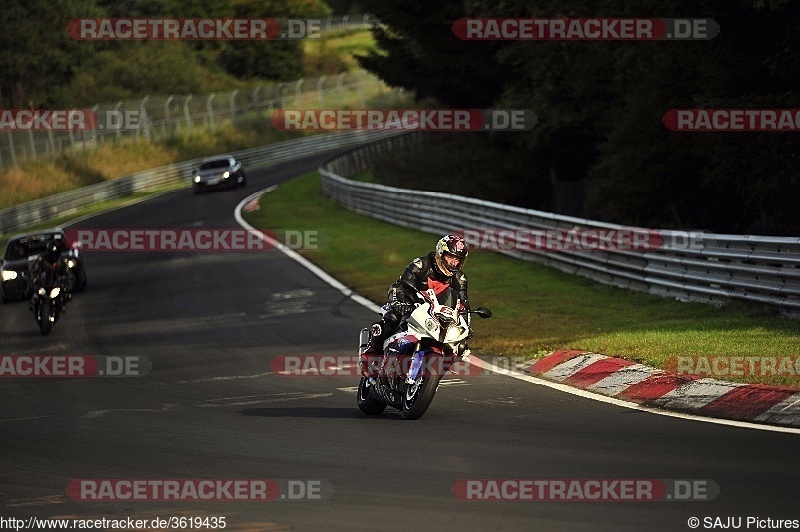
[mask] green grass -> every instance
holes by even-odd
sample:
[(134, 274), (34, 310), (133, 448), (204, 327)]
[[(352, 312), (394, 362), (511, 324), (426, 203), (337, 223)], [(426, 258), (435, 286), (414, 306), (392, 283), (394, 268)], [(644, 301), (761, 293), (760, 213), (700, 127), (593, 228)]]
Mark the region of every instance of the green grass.
[[(495, 315), (491, 320), (474, 320), (475, 337), (470, 345), (477, 354), (532, 359), (554, 349), (571, 348), (600, 352), (663, 368), (672, 356), (800, 356), (800, 322), (779, 316), (772, 309), (744, 303), (733, 303), (720, 307), (698, 303), (683, 303), (647, 294), (610, 287), (533, 263), (513, 259), (487, 251), (472, 251), (465, 268), (470, 280), (470, 299), (473, 306), (488, 306)], [(310, 174), (282, 186), (261, 198), (261, 210), (245, 214), (250, 223), (261, 229), (319, 231), (321, 244), (319, 250), (302, 250), (304, 255), (350, 287), (375, 302), (385, 302), (387, 289), (411, 259), (432, 250), (437, 236), (404, 229), (346, 211), (322, 194), (317, 174)], [(795, 376), (754, 376), (729, 379), (743, 381), (800, 386), (800, 379)]]

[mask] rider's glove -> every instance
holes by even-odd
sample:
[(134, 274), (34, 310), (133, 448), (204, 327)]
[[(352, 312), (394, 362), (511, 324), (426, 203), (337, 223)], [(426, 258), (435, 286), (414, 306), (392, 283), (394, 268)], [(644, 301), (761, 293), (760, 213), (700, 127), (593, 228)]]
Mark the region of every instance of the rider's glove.
[(411, 304), (401, 301), (395, 301), (391, 303), (392, 309), (401, 316), (406, 314), (410, 312), (413, 308)]

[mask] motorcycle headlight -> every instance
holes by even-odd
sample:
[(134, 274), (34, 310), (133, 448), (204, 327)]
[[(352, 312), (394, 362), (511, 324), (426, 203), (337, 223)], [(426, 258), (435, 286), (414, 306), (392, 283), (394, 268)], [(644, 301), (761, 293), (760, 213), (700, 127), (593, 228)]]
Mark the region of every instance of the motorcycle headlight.
[(43, 296), (47, 293), (46, 292), (44, 288), (39, 288), (38, 292), (38, 295)]
[(57, 298), (60, 293), (60, 287), (56, 287), (51, 290), (49, 298), (50, 296), (51, 300), (53, 298)]
[(230, 174), (230, 172), (229, 171), (225, 171), (222, 175), (222, 178), (225, 179), (229, 178)]
[(17, 278), (18, 274), (16, 271), (10, 270), (2, 270), (0, 273), (0, 277), (1, 277), (3, 282), (13, 280)]
[(194, 182), (196, 183), (200, 183), (201, 181), (201, 177), (198, 175), (194, 177)]
[(76, 266), (76, 262), (72, 259), (69, 259), (67, 262), (67, 267), (71, 269), (75, 267)]

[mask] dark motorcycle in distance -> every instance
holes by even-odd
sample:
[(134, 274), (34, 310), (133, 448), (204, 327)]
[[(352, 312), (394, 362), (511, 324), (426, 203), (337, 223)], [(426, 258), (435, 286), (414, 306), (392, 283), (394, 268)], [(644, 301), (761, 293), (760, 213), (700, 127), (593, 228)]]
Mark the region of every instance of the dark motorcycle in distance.
[(63, 275), (55, 275), (51, 272), (42, 271), (37, 276), (33, 286), (33, 294), (29, 306), (40, 328), (41, 335), (47, 336), (64, 311), (66, 302), (70, 299), (65, 289), (65, 280)]
[[(380, 415), (388, 405), (399, 410), (406, 419), (418, 419), (427, 411), (437, 390), (441, 378), (451, 369), (471, 332), (466, 318), (468, 314), (476, 314), (482, 318), (489, 318), (492, 314), (490, 310), (482, 307), (468, 312), (451, 288), (437, 295), (433, 289), (417, 293), (421, 301), (394, 333), (385, 340), (382, 357), (375, 357), (368, 363), (373, 376), (368, 378), (362, 376), (357, 391), (357, 403), (361, 411), (368, 415)], [(359, 356), (366, 350), (369, 339), (369, 330), (364, 328), (361, 332)]]

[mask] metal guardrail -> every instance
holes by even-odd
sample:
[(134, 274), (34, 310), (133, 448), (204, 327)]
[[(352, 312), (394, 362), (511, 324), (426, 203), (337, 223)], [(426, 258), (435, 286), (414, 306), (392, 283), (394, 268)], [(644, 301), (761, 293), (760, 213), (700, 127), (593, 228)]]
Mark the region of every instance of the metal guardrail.
[[(191, 177), (191, 172), (203, 158), (199, 158), (138, 173), (118, 179), (84, 187), (76, 190), (62, 193), (9, 208), (0, 211), (0, 234), (7, 233), (59, 216), (68, 215), (78, 209), (101, 201), (122, 197), (138, 191), (143, 191), (185, 180), (188, 184)], [(347, 131), (322, 134), (297, 140), (291, 140), (230, 153), (242, 162), (246, 171), (265, 167), (294, 159), (300, 156), (320, 154), (330, 150), (349, 147), (389, 136), (398, 135), (398, 131)]]
[(320, 168), (323, 191), (349, 210), (397, 225), (437, 234), (464, 231), (520, 230), (529, 231), (628, 231), (632, 229), (649, 234), (660, 243), (655, 249), (642, 250), (620, 249), (591, 250), (527, 249), (501, 249), (501, 253), (521, 259), (539, 262), (566, 272), (583, 276), (609, 285), (638, 290), (687, 301), (722, 302), (733, 299), (757, 302), (776, 307), (786, 314), (800, 314), (800, 238), (718, 234), (636, 228), (510, 206), (451, 194), (406, 190), (347, 179), (370, 167), (376, 156), (414, 141), (415, 133), (409, 135), (389, 137), (355, 149), (325, 162)]

